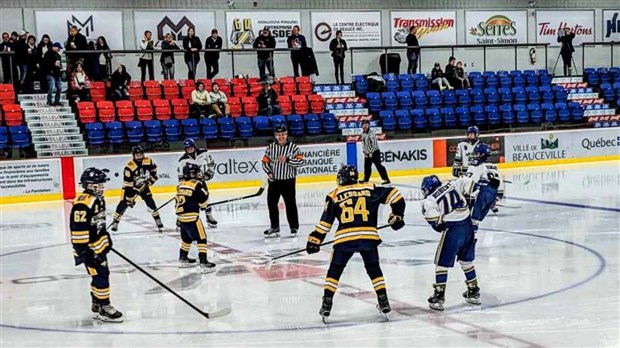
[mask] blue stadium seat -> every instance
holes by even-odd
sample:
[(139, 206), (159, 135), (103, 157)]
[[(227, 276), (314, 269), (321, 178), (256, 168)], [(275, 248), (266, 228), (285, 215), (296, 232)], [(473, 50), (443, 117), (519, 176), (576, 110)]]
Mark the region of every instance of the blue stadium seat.
[(163, 141), (163, 131), (161, 123), (161, 121), (157, 120), (148, 120), (144, 122), (144, 125), (146, 129), (146, 134), (147, 142), (154, 142), (154, 143)]
[(391, 80), (386, 80), (386, 89), (388, 92), (392, 92), (394, 93), (398, 91), (400, 87), (399, 81), (395, 79)]
[(512, 103), (513, 99), (513, 95), (512, 92), (509, 88), (499, 88), (498, 91), (499, 95), (500, 93), (501, 102), (504, 103)]
[(553, 104), (551, 103), (544, 103), (542, 104), (541, 105), (541, 109), (543, 113), (545, 121), (545, 122), (549, 122), (551, 123), (555, 122), (557, 118), (556, 111)]
[(525, 90), (528, 96), (528, 101), (531, 103), (536, 103), (540, 102), (540, 96), (538, 88), (534, 86), (529, 86), (525, 88)]
[[(165, 136), (167, 141), (170, 142), (179, 141), (181, 137), (181, 133), (180, 124), (179, 120), (173, 119), (169, 119), (171, 120), (165, 120), (162, 122)], [(207, 133), (202, 132), (205, 134)]]
[(128, 142), (131, 144), (136, 144), (142, 142), (144, 135), (144, 129), (142, 123), (139, 121), (129, 121), (125, 123), (125, 130), (126, 128)]
[(591, 74), (587, 75), (587, 80), (588, 84), (592, 87), (596, 87), (600, 84), (600, 80), (598, 75), (596, 74)]
[(414, 103), (416, 108), (422, 108), (426, 106), (427, 104), (427, 99), (426, 95), (424, 91), (416, 91), (412, 92), (412, 98), (414, 99)]
[(492, 87), (497, 88), (499, 84), (499, 81), (497, 76), (493, 75), (494, 76), (487, 76), (486, 79), (486, 87)]
[(117, 121), (112, 121), (114, 122), (109, 122), (105, 123), (105, 128), (107, 136), (108, 142), (114, 145), (119, 145), (124, 143), (124, 128), (122, 123)]
[(500, 70), (496, 72), (496, 77), (497, 75), (500, 79), (500, 85), (501, 83), (501, 78), (504, 77), (510, 77), (510, 73), (508, 71), (504, 70)]
[(468, 105), (472, 103), (471, 98), (467, 89), (458, 89), (460, 90), (456, 90), (456, 93), (458, 100), (459, 105)]
[(526, 106), (521, 104), (517, 104), (513, 106), (513, 108), (516, 114), (518, 124), (525, 124), (529, 123), (529, 114)]
[(270, 117), (271, 124), (272, 126), (272, 130), (276, 130), (275, 129), (278, 125), (282, 125), (287, 126), (287, 122), (285, 117), (282, 115), (273, 115), (271, 116)]
[(514, 87), (512, 92), (513, 94), (515, 103), (526, 104), (528, 101), (528, 96), (524, 89), (521, 87)]
[[(576, 108), (575, 106), (570, 107), (571, 119), (575, 122), (581, 122), (583, 121), (584, 113), (583, 109), (577, 102), (573, 104), (577, 104)], [(617, 105), (620, 105), (620, 99), (617, 103)]]
[(217, 139), (219, 135), (217, 121), (216, 123), (215, 119), (209, 118), (204, 118), (200, 120), (200, 127), (202, 131), (202, 133), (205, 139), (210, 140)]
[(422, 109), (411, 109), (410, 113), (413, 119), (414, 126), (416, 130), (426, 130), (427, 126), (427, 119), (425, 115), (425, 111)]
[(304, 134), (305, 126), (303, 118), (300, 115), (296, 114), (291, 114), (286, 117), (287, 121), (289, 125), (289, 133), (294, 136), (300, 136)]
[(489, 105), (485, 106), (486, 116), (490, 125), (496, 125), (500, 124), (501, 117), (497, 105)]
[[(472, 84), (473, 88), (483, 88), (485, 87), (484, 78), (481, 76), (473, 76), (471, 80), (472, 80)], [(470, 75), (471, 77), (471, 74)]]
[(549, 86), (551, 85), (552, 77), (549, 75), (539, 75), (540, 82), (539, 86)]
[(511, 88), (512, 86), (512, 80), (509, 76), (505, 76), (500, 78), (500, 87), (505, 88)]
[(545, 102), (554, 102), (554, 100), (555, 96), (554, 96), (553, 92), (547, 91), (542, 94), (542, 101)]
[(513, 85), (516, 87), (525, 87), (526, 83), (526, 81), (523, 75), (517, 75), (513, 77)]
[(559, 102), (554, 105), (558, 118), (560, 122), (569, 122), (571, 118), (571, 113), (569, 108), (567, 104), (562, 102)]
[(356, 93), (362, 95), (366, 95), (368, 91), (368, 83), (362, 76), (362, 78), (358, 80), (357, 78), (355, 81), (355, 87)]
[(468, 106), (460, 106), (455, 109), (459, 122), (460, 126), (465, 127), (470, 126), (471, 124), (471, 114)]
[(398, 100), (395, 92), (383, 92), (382, 95), (383, 103), (385, 107), (386, 110), (396, 110), (398, 107)]
[[(254, 134), (254, 129), (251, 117), (242, 116), (235, 118), (235, 122), (236, 128), (240, 138), (251, 138)], [(299, 115), (298, 114), (301, 125), (302, 131), (303, 134), (303, 121)], [(293, 136), (295, 132), (291, 126), (290, 131)]]
[(527, 108), (529, 112), (529, 117), (532, 123), (539, 124), (543, 121), (542, 120), (543, 114), (539, 104), (529, 104), (528, 103)]
[(324, 133), (329, 134), (333, 134), (337, 132), (338, 130), (338, 121), (336, 117), (333, 113), (322, 113), (320, 116), (322, 123)]
[(185, 138), (189, 138), (196, 139), (200, 137), (200, 127), (197, 120), (195, 119), (183, 119), (185, 120), (181, 120), (181, 124)]
[[(507, 125), (511, 125), (515, 122), (515, 118), (512, 105), (508, 104), (504, 104), (500, 105), (499, 110), (500, 111), (503, 123)], [(522, 108), (525, 108), (524, 104)]]
[(382, 101), (381, 96), (379, 93), (375, 92), (369, 92), (365, 95), (368, 101), (369, 106), (369, 110), (372, 112), (376, 112), (381, 110), (383, 105)]
[(441, 106), (442, 104), (442, 99), (441, 94), (439, 91), (435, 90), (429, 90), (428, 92), (427, 90), (427, 95), (429, 102), (430, 106), (436, 108)]
[(478, 126), (486, 125), (487, 121), (486, 114), (483, 107), (479, 105), (475, 105), (470, 108), (470, 112), (472, 113), (474, 121), (474, 124)]
[(9, 138), (8, 131), (6, 126), (0, 126), (0, 150), (3, 150), (7, 148), (9, 144)]
[(523, 70), (523, 75), (527, 77), (527, 76), (531, 76), (536, 75), (536, 71), (531, 69), (525, 69), (527, 70)]
[(428, 90), (429, 85), (428, 81), (426, 77), (422, 78), (413, 80), (415, 81), (416, 90), (419, 91), (424, 91)]
[(429, 108), (427, 109), (426, 110), (426, 114), (430, 124), (431, 128), (436, 129), (442, 128), (443, 124), (443, 121), (440, 110), (439, 108)]
[(535, 87), (538, 86), (538, 77), (535, 75), (527, 75), (526, 78), (527, 86), (531, 86)]
[(11, 142), (12, 147), (20, 149), (26, 148), (30, 146), (31, 142), (30, 134), (27, 126), (21, 125), (19, 126), (9, 126), (9, 131)]
[(484, 93), (482, 88), (474, 88), (470, 90), (470, 95), (474, 104), (481, 105), (485, 104), (486, 100)]
[(456, 114), (453, 107), (444, 107), (440, 109), (441, 113), (442, 113), (445, 124), (445, 126), (449, 128), (453, 128), (457, 126), (457, 123)]
[(397, 121), (392, 110), (384, 110), (379, 113), (379, 115), (382, 121), (383, 130), (390, 131), (391, 131), (395, 130)]
[(103, 123), (99, 122), (95, 122), (91, 123), (86, 123), (85, 126), (86, 134), (89, 145), (103, 145), (105, 141), (105, 136), (104, 127)]
[(558, 102), (566, 102), (567, 100), (567, 94), (566, 90), (562, 88), (561, 90), (557, 90), (555, 93), (555, 101)]
[(402, 91), (406, 91), (410, 92), (414, 90), (415, 88), (415, 83), (411, 75), (407, 74), (402, 74), (398, 76), (400, 77), (399, 78), (401, 89)]
[(498, 104), (499, 102), (499, 95), (497, 89), (492, 87), (489, 87), (484, 89), (484, 93), (486, 96), (487, 102), (490, 104)]
[(319, 116), (315, 114), (308, 114), (304, 116), (304, 120), (306, 124), (306, 131), (309, 135), (313, 135), (320, 134), (321, 132), (321, 124)]
[(396, 116), (398, 128), (401, 130), (410, 130), (412, 126), (412, 118), (410, 113), (409, 110), (402, 109), (400, 110), (396, 110), (395, 114)]
[(225, 140), (229, 140), (235, 137), (235, 133), (236, 129), (235, 122), (232, 117), (221, 117), (217, 119), (218, 126), (219, 124), (220, 138), (221, 138)]
[(399, 102), (400, 108), (411, 108), (413, 105), (413, 100), (411, 96), (411, 93), (407, 91), (400, 91), (398, 92), (397, 93), (398, 100)]
[(255, 131), (261, 135), (272, 134), (272, 129), (270, 124), (269, 117), (260, 115), (252, 117), (252, 119), (254, 126)]
[(443, 93), (444, 104), (442, 105), (449, 106), (456, 106), (457, 102), (457, 95), (455, 91), (453, 90), (444, 90)]

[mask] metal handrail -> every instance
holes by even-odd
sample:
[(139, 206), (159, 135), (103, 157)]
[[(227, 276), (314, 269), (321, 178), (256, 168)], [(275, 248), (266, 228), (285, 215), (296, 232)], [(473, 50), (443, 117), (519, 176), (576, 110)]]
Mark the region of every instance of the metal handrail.
[(613, 49), (615, 45), (620, 46), (620, 42), (584, 42), (580, 44), (583, 46), (582, 51), (582, 63), (585, 69), (585, 55), (586, 47), (589, 46), (610, 46), (611, 55), (611, 62), (610, 66), (614, 68), (614, 51)]

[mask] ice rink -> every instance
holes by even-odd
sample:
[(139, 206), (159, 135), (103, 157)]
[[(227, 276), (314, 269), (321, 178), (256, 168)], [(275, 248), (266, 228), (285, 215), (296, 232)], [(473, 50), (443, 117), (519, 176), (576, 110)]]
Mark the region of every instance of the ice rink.
[[(323, 324), (318, 314), (329, 257), (329, 247), (310, 257), (304, 253), (275, 264), (269, 272), (261, 264), (264, 260), (305, 246), (307, 235), (320, 216), (325, 195), (334, 188), (334, 183), (298, 185), (297, 197), (302, 228), (297, 238), (291, 238), (281, 203), (282, 238), (265, 241), (261, 233), (269, 225), (265, 196), (218, 207), (213, 211), (220, 227), (208, 230), (209, 258), (218, 265), (216, 274), (201, 275), (198, 268), (177, 269), (180, 240), (174, 230), (175, 217), (172, 205), (162, 209), (166, 233), (153, 232), (156, 226), (142, 201), (127, 211), (118, 232), (113, 235), (113, 246), (201, 308), (208, 311), (230, 308), (232, 312), (224, 317), (207, 320), (118, 257), (110, 253), (112, 302), (125, 316), (124, 324), (101, 323), (90, 318), (89, 278), (83, 266), (74, 267), (67, 221), (70, 202), (59, 202), (0, 206), (1, 346), (353, 346), (607, 346), (619, 346), (619, 301), (620, 162), (612, 162), (503, 170), (508, 183), (504, 207), (483, 222), (478, 237), (476, 265), (482, 296), (482, 307), (465, 303), (461, 295), (465, 288), (461, 267), (450, 269), (445, 313), (428, 310), (427, 302), (434, 279), (433, 258), (439, 237), (422, 218), (416, 192), (422, 177), (401, 177), (393, 180), (407, 198), (406, 227), (400, 231), (382, 230), (381, 260), (393, 311), (388, 323), (375, 310), (376, 298), (360, 258), (356, 256), (346, 269), (335, 298), (329, 325)], [(212, 201), (253, 193), (256, 189), (212, 191)], [(109, 222), (118, 199), (108, 199)], [(167, 201), (172, 194), (156, 195), (157, 204)], [(385, 222), (390, 208), (384, 206), (380, 221)]]

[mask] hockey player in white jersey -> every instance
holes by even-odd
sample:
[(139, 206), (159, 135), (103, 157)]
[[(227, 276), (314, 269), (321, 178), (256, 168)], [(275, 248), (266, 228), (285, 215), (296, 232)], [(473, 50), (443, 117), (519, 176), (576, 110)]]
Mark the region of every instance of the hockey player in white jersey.
[(472, 208), (471, 217), (476, 231), (479, 224), (486, 216), (491, 209), (494, 213), (498, 211), (494, 204), (503, 197), (504, 191), (504, 184), (496, 165), (487, 161), (491, 153), (490, 148), (486, 143), (480, 143), (474, 148), (472, 156), (473, 158), (465, 177), (471, 178), (477, 184), (478, 188)]
[[(205, 188), (207, 188), (206, 182), (213, 178), (215, 171), (215, 162), (207, 149), (198, 149), (193, 139), (189, 138), (185, 140), (184, 145), (185, 152), (179, 160), (177, 170), (180, 182), (183, 178), (183, 169), (187, 163), (192, 163), (198, 165), (201, 171), (201, 176), (199, 179), (205, 184)], [(212, 208), (208, 206), (205, 210), (206, 214), (206, 219), (209, 227), (216, 228), (218, 223), (212, 216)]]
[(442, 184), (437, 176), (432, 175), (424, 178), (422, 182), (421, 189), (425, 198), (421, 203), (423, 215), (434, 230), (442, 234), (437, 249), (434, 262), (436, 267), (435, 274), (434, 293), (428, 300), (430, 309), (444, 310), (445, 292), (448, 274), (448, 268), (453, 268), (456, 258), (459, 262), (466, 278), (467, 291), (462, 294), (466, 301), (473, 304), (480, 304), (480, 290), (477, 283), (476, 274), (473, 262), (475, 258), (475, 246), (476, 240), (467, 200), (475, 189), (475, 182), (466, 176)]
[(465, 174), (472, 159), (471, 155), (472, 155), (474, 147), (479, 143), (479, 128), (476, 126), (471, 126), (467, 128), (466, 135), (467, 138), (458, 143), (454, 161), (452, 168), (453, 168), (452, 172), (454, 177), (459, 177)]

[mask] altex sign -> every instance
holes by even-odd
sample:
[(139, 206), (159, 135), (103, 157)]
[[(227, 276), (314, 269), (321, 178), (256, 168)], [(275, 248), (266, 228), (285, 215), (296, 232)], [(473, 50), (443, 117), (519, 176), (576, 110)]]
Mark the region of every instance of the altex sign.
[(478, 44), (512, 44), (518, 42), (517, 38), (513, 37), (517, 34), (516, 22), (505, 16), (501, 15), (494, 15), (483, 22), (479, 22), (476, 26), (469, 29), (469, 35), (477, 36), (476, 40)]

